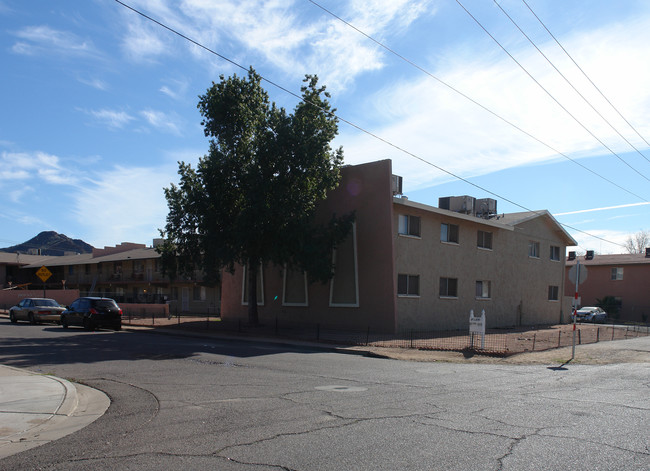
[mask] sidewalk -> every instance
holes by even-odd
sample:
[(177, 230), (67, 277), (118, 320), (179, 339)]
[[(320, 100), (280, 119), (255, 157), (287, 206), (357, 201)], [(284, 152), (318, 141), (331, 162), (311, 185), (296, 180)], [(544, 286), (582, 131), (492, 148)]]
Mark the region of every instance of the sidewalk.
[(57, 439), (76, 431), (88, 425), (103, 415), (110, 405), (110, 400), (103, 392), (78, 384), (73, 384), (63, 379), (52, 376), (36, 374), (26, 370), (0, 365), (0, 459), (12, 455)]

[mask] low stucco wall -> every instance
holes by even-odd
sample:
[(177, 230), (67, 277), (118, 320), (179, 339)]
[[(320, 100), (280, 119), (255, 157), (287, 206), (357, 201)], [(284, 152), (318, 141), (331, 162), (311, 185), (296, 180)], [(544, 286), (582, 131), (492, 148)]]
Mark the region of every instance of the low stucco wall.
[(8, 308), (17, 304), (24, 298), (50, 298), (56, 300), (59, 304), (68, 305), (79, 297), (79, 290), (75, 289), (61, 290), (26, 290), (15, 289), (11, 290), (0, 290), (0, 307)]

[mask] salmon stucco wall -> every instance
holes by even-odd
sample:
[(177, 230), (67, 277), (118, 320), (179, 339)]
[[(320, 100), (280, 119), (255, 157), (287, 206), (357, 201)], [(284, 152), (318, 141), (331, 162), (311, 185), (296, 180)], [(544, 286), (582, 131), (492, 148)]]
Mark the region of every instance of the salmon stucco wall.
[[(392, 171), (390, 159), (377, 162), (341, 168), (342, 177), (339, 187), (328, 194), (327, 199), (320, 204), (317, 214), (320, 221), (326, 221), (334, 214), (341, 215), (354, 211), (356, 215), (355, 220), (358, 292), (357, 305), (352, 307), (335, 307), (330, 304), (330, 283), (308, 285), (308, 306), (288, 306), (282, 304), (283, 272), (279, 267), (265, 265), (263, 276), (263, 304), (258, 306), (260, 321), (266, 323), (279, 319), (292, 322), (315, 323), (352, 328), (370, 328), (374, 331), (394, 332), (395, 328), (395, 286), (393, 262), (393, 226), (391, 181)], [(234, 274), (224, 273), (222, 281), (222, 319), (247, 319), (247, 306), (242, 303), (243, 268), (237, 266)]]

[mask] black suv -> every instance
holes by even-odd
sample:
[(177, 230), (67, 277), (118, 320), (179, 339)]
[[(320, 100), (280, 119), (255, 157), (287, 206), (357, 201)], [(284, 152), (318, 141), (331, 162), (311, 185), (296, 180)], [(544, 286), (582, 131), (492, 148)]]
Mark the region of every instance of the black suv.
[(61, 313), (61, 324), (64, 329), (71, 325), (83, 326), (87, 330), (95, 330), (96, 328), (107, 327), (116, 330), (121, 330), (121, 323), (122, 311), (114, 300), (110, 298), (90, 297), (83, 297), (76, 300)]

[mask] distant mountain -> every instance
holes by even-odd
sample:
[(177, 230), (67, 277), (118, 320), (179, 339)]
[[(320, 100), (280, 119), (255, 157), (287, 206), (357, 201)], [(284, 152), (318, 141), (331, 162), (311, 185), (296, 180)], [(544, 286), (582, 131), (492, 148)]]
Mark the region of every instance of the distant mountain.
[(43, 231), (35, 237), (21, 244), (10, 247), (0, 249), (2, 252), (30, 254), (37, 255), (59, 256), (80, 253), (92, 253), (93, 247), (79, 239), (72, 239), (63, 234), (60, 234), (54, 231)]

